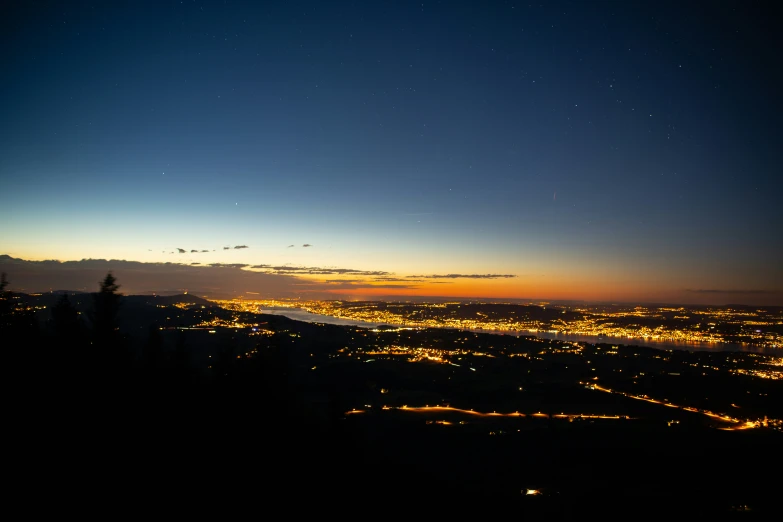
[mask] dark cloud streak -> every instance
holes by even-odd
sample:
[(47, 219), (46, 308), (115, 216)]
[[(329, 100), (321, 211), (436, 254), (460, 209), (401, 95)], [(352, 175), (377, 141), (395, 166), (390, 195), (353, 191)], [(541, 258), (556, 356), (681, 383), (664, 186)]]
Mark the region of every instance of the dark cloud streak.
[(441, 274), (443, 275), (436, 274), (432, 275), (417, 275), (409, 276), (410, 278), (433, 279), (458, 279), (462, 278), (467, 279), (495, 279), (514, 278), (518, 276), (511, 274)]
[(756, 295), (761, 294), (771, 294), (775, 292), (765, 290), (753, 289), (744, 290), (730, 289), (686, 289), (685, 291), (690, 293), (703, 294), (725, 294), (729, 295), (752, 294)]
[(264, 264), (251, 266), (250, 268), (256, 270), (262, 271), (263, 273), (293, 275), (347, 275), (370, 276), (382, 276), (391, 275), (387, 272), (381, 271), (367, 271), (354, 269), (340, 268), (307, 267), (287, 266), (275, 266)]

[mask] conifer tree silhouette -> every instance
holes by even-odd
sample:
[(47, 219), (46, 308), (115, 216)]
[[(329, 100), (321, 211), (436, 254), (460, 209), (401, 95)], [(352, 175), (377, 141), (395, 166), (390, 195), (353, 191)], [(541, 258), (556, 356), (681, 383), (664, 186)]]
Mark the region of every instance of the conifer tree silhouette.
[(120, 286), (116, 284), (116, 279), (110, 271), (100, 283), (100, 288), (99, 292), (93, 294), (93, 302), (94, 306), (92, 315), (92, 319), (95, 341), (98, 349), (108, 349), (119, 342), (117, 319), (119, 310), (121, 296), (118, 292)]
[(85, 345), (84, 326), (78, 312), (71, 302), (67, 294), (63, 294), (57, 302), (50, 307), (50, 335), (45, 344), (45, 350), (41, 350), (46, 356), (50, 382), (66, 383), (73, 371), (78, 371), (85, 363)]
[(11, 328), (11, 306), (10, 293), (5, 290), (8, 284), (6, 273), (4, 271), (0, 276), (0, 332), (4, 332)]
[(6, 273), (0, 274), (0, 332), (3, 332), (5, 336), (13, 338), (19, 338), (24, 337), (28, 344), (34, 345), (37, 340), (38, 332), (38, 324), (35, 313), (32, 309), (24, 309), (16, 308), (12, 299), (12, 293), (6, 290), (8, 283)]
[[(16, 306), (11, 292), (7, 290), (8, 282), (6, 274), (2, 273), (0, 277), (0, 344), (3, 348), (3, 365), (6, 370), (5, 379), (12, 381), (16, 380), (19, 386), (30, 386), (38, 390), (34, 385), (41, 382), (42, 367), (45, 357), (40, 348), (38, 325), (34, 310), (27, 307), (21, 308)], [(15, 385), (10, 385), (9, 389), (15, 389)]]
[(131, 374), (132, 357), (124, 338), (120, 335), (118, 320), (122, 296), (118, 291), (120, 287), (110, 271), (100, 283), (99, 292), (92, 294), (93, 300), (93, 309), (90, 317), (93, 330), (93, 337), (92, 346), (88, 354), (88, 360), (85, 368), (90, 375), (89, 380), (98, 380), (104, 387), (118, 391), (125, 388), (126, 380)]
[(53, 332), (58, 339), (64, 344), (71, 347), (78, 343), (82, 328), (81, 320), (78, 312), (71, 302), (67, 294), (63, 294), (56, 304), (51, 307), (51, 321)]

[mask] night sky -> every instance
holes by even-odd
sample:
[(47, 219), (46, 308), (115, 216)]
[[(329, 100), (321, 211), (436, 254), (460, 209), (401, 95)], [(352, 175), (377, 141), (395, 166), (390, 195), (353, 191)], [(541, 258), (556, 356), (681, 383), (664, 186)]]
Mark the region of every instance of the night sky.
[(115, 259), (148, 263), (151, 274), (165, 262), (201, 267), (201, 279), (229, 264), (273, 275), (305, 292), (327, 291), (348, 298), (376, 295), (427, 295), (701, 303), (783, 304), (782, 121), (781, 19), (773, 9), (747, 3), (627, 2), (312, 2), (162, 1), (148, 2), (6, 2), (0, 12), (2, 80), (0, 84), (0, 253), (27, 260)]

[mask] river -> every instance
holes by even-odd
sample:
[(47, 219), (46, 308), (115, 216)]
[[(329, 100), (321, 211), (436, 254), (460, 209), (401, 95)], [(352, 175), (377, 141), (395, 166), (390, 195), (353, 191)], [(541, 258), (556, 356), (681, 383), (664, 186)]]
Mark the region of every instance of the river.
[(312, 313), (302, 309), (285, 307), (271, 307), (260, 309), (257, 313), (276, 315), (284, 316), (294, 320), (313, 323), (318, 323), (348, 326), (354, 326), (366, 328), (374, 328), (386, 323), (375, 323), (335, 317)]
[[(666, 350), (709, 351), (734, 351), (760, 353), (773, 355), (777, 354), (772, 350), (759, 346), (741, 343), (719, 343), (664, 341), (655, 341), (636, 338), (627, 338), (568, 334), (537, 331), (538, 332), (526, 331), (521, 332), (477, 329), (465, 329), (477, 333), (483, 333), (499, 335), (534, 336), (549, 339), (575, 342), (596, 343), (604, 343), (614, 345), (633, 345)], [(375, 323), (335, 317), (312, 313), (298, 308), (276, 307), (260, 309), (258, 313), (284, 316), (294, 320), (315, 323), (319, 323), (367, 328), (375, 328), (381, 325), (389, 325), (389, 323)]]

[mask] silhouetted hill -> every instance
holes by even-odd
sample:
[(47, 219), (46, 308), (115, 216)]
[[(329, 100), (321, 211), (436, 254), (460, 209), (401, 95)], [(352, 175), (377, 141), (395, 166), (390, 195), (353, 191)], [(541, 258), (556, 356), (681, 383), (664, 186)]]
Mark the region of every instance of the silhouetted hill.
[(68, 295), (73, 305), (81, 311), (86, 310), (87, 305), (91, 304), (90, 297), (90, 293), (75, 291), (58, 290), (53, 292), (37, 293), (10, 292), (10, 295), (17, 303), (40, 308), (49, 308), (58, 302), (62, 295)]
[[(144, 306), (148, 305), (157, 306), (168, 306), (180, 304), (186, 304), (198, 306), (212, 307), (216, 305), (210, 301), (192, 294), (179, 294), (177, 295), (162, 296), (156, 295), (122, 295), (122, 303), (126, 306)], [(10, 294), (21, 302), (33, 305), (48, 307), (57, 302), (62, 295), (66, 295), (71, 296), (74, 303), (81, 302), (87, 304), (91, 303), (90, 298), (93, 293), (87, 292), (64, 290), (58, 290), (54, 291), (41, 293), (33, 293), (11, 292)]]
[(201, 305), (207, 307), (217, 306), (210, 301), (192, 294), (178, 294), (165, 296), (159, 295), (130, 295), (124, 296), (124, 301), (130, 304), (142, 304), (168, 306), (179, 304), (184, 304)]
[(761, 309), (765, 310), (771, 313), (779, 313), (783, 312), (783, 306), (757, 306), (737, 304), (728, 304), (724, 307), (729, 308), (736, 310), (752, 312)]

